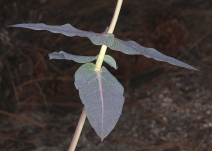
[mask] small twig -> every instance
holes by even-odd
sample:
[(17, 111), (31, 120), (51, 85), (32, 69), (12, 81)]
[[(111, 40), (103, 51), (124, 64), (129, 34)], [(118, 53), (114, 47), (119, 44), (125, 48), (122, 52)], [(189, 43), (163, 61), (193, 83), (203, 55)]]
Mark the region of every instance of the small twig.
[(36, 121), (29, 118), (28, 117), (15, 114), (10, 113), (5, 111), (0, 110), (0, 114), (1, 114), (15, 118), (20, 120), (29, 122), (30, 123), (39, 127), (43, 128), (45, 125)]
[(36, 80), (33, 78), (33, 80), (37, 87), (41, 95), (42, 96), (46, 107), (47, 113), (49, 113), (48, 103), (42, 89)]
[(21, 85), (17, 86), (17, 89), (30, 84), (33, 83), (34, 83), (34, 81), (38, 82), (43, 81), (55, 80), (68, 81), (73, 81), (73, 78), (71, 78), (67, 76), (63, 76), (59, 77), (43, 77), (32, 80), (27, 81), (22, 83)]
[(190, 45), (188, 46), (188, 50), (191, 50), (192, 49), (197, 45), (209, 35), (212, 33), (210, 32), (205, 33), (202, 37), (201, 36), (198, 40), (197, 38), (197, 41), (196, 41)]
[(195, 151), (199, 151), (204, 143), (207, 137), (206, 134), (198, 145), (194, 150)]
[(17, 106), (19, 106), (19, 98), (18, 94), (14, 80), (14, 78), (13, 77), (9, 66), (7, 66), (7, 67), (11, 81), (15, 95), (17, 103)]
[(40, 59), (36, 62), (36, 63), (34, 67), (35, 70), (41, 62), (43, 62), (43, 66), (45, 70), (47, 70), (47, 66), (43, 57), (38, 51), (37, 54)]
[(58, 68), (49, 61), (46, 63), (49, 64), (55, 71), (59, 72), (59, 73), (64, 75), (64, 73)]

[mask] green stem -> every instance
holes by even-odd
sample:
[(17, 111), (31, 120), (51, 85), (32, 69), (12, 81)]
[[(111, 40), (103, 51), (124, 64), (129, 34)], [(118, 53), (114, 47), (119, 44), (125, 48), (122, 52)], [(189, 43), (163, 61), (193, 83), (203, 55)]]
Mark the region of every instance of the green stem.
[[(82, 128), (84, 124), (86, 117), (85, 107), (84, 107), (80, 117), (80, 119), (78, 123), (77, 127), (75, 131), (75, 133), (70, 146), (68, 151), (74, 151), (76, 147), (80, 134), (81, 134)], [(123, 0), (118, 0), (115, 11), (113, 17), (113, 18), (110, 25), (108, 30), (107, 33), (113, 33), (115, 27), (119, 14)], [(100, 71), (104, 57), (106, 52), (107, 46), (103, 45), (102, 45), (98, 58), (96, 62), (95, 72), (96, 71)]]
[[(115, 27), (119, 14), (123, 0), (118, 0), (116, 7), (115, 12), (113, 16), (113, 18), (110, 25), (107, 33), (113, 33)], [(107, 46), (103, 45), (102, 45), (98, 58), (96, 62), (95, 72), (96, 71), (100, 71), (104, 58), (106, 52)]]

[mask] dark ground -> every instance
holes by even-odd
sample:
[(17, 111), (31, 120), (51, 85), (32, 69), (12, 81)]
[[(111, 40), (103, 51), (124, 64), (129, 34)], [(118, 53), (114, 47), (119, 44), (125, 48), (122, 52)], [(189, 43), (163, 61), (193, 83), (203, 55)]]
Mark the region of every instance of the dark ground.
[[(198, 0), (124, 0), (120, 16), (114, 34), (124, 40), (133, 40), (144, 46), (153, 47), (166, 54), (183, 61), (201, 70), (201, 72), (197, 72), (162, 63), (139, 56), (127, 56), (121, 53), (108, 50), (107, 52), (116, 58), (119, 67), (117, 71), (107, 67), (125, 87), (125, 105), (119, 121), (115, 128), (102, 143), (87, 121), (86, 122), (76, 150), (81, 151), (212, 151), (212, 55), (211, 51), (212, 47), (212, 1)], [(82, 1), (76, 0), (0, 0), (0, 130), (0, 151), (67, 151), (77, 124), (82, 108), (82, 104), (73, 84), (74, 73), (80, 65), (70, 61), (48, 59), (48, 53), (62, 50), (73, 54), (88, 55), (96, 55), (101, 47), (92, 45), (88, 39), (76, 37), (70, 38), (45, 31), (36, 31), (18, 28), (5, 28), (9, 25), (19, 23), (34, 23), (41, 22), (52, 25), (58, 25), (69, 23), (77, 28), (88, 31), (103, 32), (110, 23), (116, 3), (116, 0), (101, 1), (95, 0), (91, 1), (87, 0)]]

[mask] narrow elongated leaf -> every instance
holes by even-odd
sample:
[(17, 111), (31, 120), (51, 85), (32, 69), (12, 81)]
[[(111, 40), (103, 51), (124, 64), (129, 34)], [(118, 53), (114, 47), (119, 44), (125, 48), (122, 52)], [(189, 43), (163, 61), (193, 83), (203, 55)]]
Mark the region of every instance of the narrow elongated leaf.
[(78, 63), (85, 63), (90, 62), (98, 58), (96, 57), (98, 56), (80, 56), (67, 53), (63, 51), (59, 51), (61, 52), (54, 52), (49, 54), (50, 59), (59, 59), (72, 60)]
[[(63, 51), (59, 51), (61, 52), (54, 52), (49, 54), (49, 58), (52, 59), (57, 59), (72, 60), (78, 63), (85, 63), (90, 62), (97, 59), (98, 58), (98, 54), (97, 56), (80, 56), (67, 53)], [(109, 55), (105, 55), (104, 59), (104, 63), (105, 62), (110, 66), (116, 69), (118, 68), (114, 59)]]
[(121, 114), (124, 101), (124, 99), (123, 94), (124, 90), (122, 86), (117, 80), (116, 78), (112, 76), (108, 70), (104, 67), (102, 67), (101, 71), (94, 71), (95, 67), (96, 66), (92, 63), (87, 63), (83, 65), (76, 71), (75, 76), (75, 85), (78, 90), (79, 90), (79, 94), (83, 104), (85, 105), (86, 113), (89, 121), (92, 126), (95, 130), (96, 132), (102, 140), (110, 133), (115, 126)]
[(31, 29), (36, 30), (45, 30), (49, 31), (53, 33), (59, 33), (70, 37), (77, 36), (83, 37), (87, 37), (91, 40), (93, 44), (98, 45), (103, 45), (110, 46), (113, 44), (114, 40), (114, 35), (112, 34), (106, 34), (106, 32), (100, 33), (102, 34), (98, 33), (90, 32), (77, 29), (71, 25), (69, 24), (65, 24), (60, 26), (56, 26), (48, 25), (41, 23), (31, 23), (27, 24), (19, 24), (8, 26), (11, 27), (18, 27)]
[(62, 34), (70, 37), (75, 36), (87, 37), (91, 40), (93, 44), (100, 45), (105, 45), (114, 50), (120, 51), (126, 54), (130, 54), (143, 55), (147, 57), (148, 58), (152, 58), (156, 60), (165, 62), (178, 66), (183, 67), (194, 70), (199, 70), (189, 65), (171, 57), (165, 55), (159, 52), (153, 48), (147, 48), (140, 45), (133, 41), (124, 41), (116, 38), (115, 39), (113, 34), (106, 34), (107, 30), (101, 34), (99, 33), (90, 32), (81, 30), (75, 28), (71, 25), (69, 24), (65, 24), (60, 26), (56, 26), (46, 25), (42, 23), (38, 23), (36, 24), (18, 24), (10, 26), (11, 27), (19, 27), (32, 29), (37, 30), (47, 30), (54, 33), (60, 33)]
[(139, 55), (143, 55), (148, 58), (152, 58), (156, 60), (166, 62), (171, 64), (174, 65), (190, 69), (195, 70), (199, 70), (189, 65), (171, 57), (165, 55), (152, 48), (148, 48), (144, 47), (133, 41), (125, 41), (115, 38), (113, 45), (109, 47), (110, 49), (119, 51), (124, 53), (127, 54), (134, 55), (132, 54)]

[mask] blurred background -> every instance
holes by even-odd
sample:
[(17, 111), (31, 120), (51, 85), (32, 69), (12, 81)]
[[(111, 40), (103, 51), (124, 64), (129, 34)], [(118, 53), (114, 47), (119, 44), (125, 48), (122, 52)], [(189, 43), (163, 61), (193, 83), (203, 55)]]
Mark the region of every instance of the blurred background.
[[(121, 83), (125, 89), (125, 102), (122, 114), (115, 128), (102, 143), (87, 120), (84, 127), (76, 151), (181, 151), (212, 151), (212, 55), (211, 51), (212, 47), (212, 1), (198, 0), (124, 0), (119, 19), (114, 32), (117, 38), (125, 40), (133, 40), (146, 47), (152, 47), (165, 54), (185, 62), (201, 70), (201, 72), (193, 71), (148, 59), (142, 56), (129, 56), (108, 49), (107, 53), (115, 58), (119, 67), (117, 71), (104, 64), (109, 70)], [(78, 55), (97, 55), (101, 46), (95, 46), (86, 38), (74, 37), (70, 38), (59, 34), (55, 34), (45, 31), (36, 31), (19, 28), (6, 28), (10, 25), (20, 23), (43, 23), (51, 25), (60, 25), (68, 23), (79, 29), (88, 31), (103, 32), (110, 24), (117, 1), (113, 0), (102, 1), (96, 0), (30, 0), (0, 0), (0, 132), (0, 151), (67, 151), (80, 116), (83, 105), (74, 86), (74, 73), (81, 64), (64, 60), (49, 60), (48, 54), (59, 50)]]

